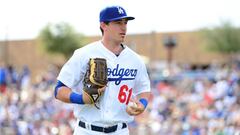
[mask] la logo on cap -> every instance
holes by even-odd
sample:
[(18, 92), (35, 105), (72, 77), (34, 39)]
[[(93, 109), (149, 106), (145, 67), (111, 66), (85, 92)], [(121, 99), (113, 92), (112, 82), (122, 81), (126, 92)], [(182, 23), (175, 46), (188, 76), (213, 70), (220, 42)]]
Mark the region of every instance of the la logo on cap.
[(124, 10), (120, 7), (117, 7), (118, 9), (119, 14), (124, 14)]
[(101, 10), (99, 18), (100, 23), (101, 22), (109, 22), (119, 20), (121, 19), (134, 20), (135, 18), (131, 16), (127, 16), (126, 12), (124, 8), (120, 6), (109, 6), (111, 7), (107, 7)]

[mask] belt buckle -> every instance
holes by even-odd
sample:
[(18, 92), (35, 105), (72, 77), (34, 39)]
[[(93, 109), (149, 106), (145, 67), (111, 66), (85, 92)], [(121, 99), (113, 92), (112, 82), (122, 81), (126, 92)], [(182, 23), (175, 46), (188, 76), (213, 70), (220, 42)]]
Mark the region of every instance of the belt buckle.
[(91, 125), (92, 124), (86, 123), (85, 124), (86, 129), (91, 130), (92, 130)]
[(105, 127), (103, 127), (103, 131), (101, 132), (105, 133), (106, 132)]
[(109, 129), (110, 126), (106, 127), (103, 127), (103, 133), (109, 133), (108, 129)]

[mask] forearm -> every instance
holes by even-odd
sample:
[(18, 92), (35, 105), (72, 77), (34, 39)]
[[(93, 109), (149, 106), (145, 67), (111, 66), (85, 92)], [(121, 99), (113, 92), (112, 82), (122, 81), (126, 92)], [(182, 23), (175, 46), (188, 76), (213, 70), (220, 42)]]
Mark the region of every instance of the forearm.
[(139, 101), (144, 107), (144, 109), (147, 107), (149, 98), (151, 93), (149, 92), (146, 92), (142, 93), (138, 95), (137, 96), (137, 97)]
[(70, 94), (72, 93), (71, 89), (65, 86), (61, 86), (63, 87), (59, 87), (57, 93), (56, 98), (61, 101), (68, 103), (71, 103), (70, 98)]
[[(145, 100), (145, 104), (146, 102), (145, 106), (145, 108), (147, 104), (150, 97), (151, 92), (145, 92), (143, 93), (142, 93), (138, 95), (137, 94), (137, 98), (139, 101), (144, 100)], [(142, 101), (141, 103), (143, 103)]]
[(147, 100), (151, 97), (150, 96), (151, 92), (146, 92), (142, 93), (138, 95), (137, 96), (138, 100), (143, 98)]

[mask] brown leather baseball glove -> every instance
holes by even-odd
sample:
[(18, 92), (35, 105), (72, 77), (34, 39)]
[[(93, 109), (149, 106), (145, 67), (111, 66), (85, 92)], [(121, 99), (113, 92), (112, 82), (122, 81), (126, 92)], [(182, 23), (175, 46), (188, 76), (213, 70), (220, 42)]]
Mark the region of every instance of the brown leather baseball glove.
[(85, 75), (84, 82), (83, 94), (84, 102), (88, 104), (92, 104), (97, 102), (103, 91), (102, 89), (105, 87), (108, 81), (107, 78), (107, 66), (106, 59), (100, 58), (90, 58), (88, 65), (88, 69)]

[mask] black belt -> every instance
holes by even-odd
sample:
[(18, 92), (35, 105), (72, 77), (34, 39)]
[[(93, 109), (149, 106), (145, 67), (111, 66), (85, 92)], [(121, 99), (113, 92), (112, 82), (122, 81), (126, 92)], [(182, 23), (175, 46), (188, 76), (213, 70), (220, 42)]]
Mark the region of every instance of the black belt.
[[(117, 129), (118, 125), (116, 125), (109, 127), (102, 127), (93, 125), (89, 125), (91, 126), (91, 130), (101, 132), (108, 133), (115, 132)], [(86, 126), (85, 122), (79, 121), (79, 126), (83, 128), (86, 128)], [(122, 129), (126, 128), (127, 126), (127, 124), (126, 123), (122, 123)]]

